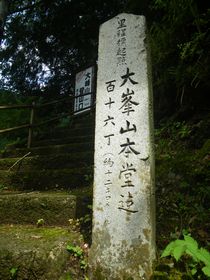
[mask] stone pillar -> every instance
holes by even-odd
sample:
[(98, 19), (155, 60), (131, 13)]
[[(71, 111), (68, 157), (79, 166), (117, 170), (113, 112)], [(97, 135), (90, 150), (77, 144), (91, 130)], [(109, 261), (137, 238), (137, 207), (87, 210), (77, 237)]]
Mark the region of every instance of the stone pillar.
[(96, 280), (105, 279), (110, 280), (149, 279), (152, 273), (152, 267), (155, 256), (155, 214), (154, 165), (152, 111), (152, 89), (147, 37), (146, 32), (145, 17), (123, 13), (102, 24), (100, 29), (97, 86), (96, 115), (95, 152), (94, 194), (93, 209), (93, 235), (90, 256), (90, 280)]

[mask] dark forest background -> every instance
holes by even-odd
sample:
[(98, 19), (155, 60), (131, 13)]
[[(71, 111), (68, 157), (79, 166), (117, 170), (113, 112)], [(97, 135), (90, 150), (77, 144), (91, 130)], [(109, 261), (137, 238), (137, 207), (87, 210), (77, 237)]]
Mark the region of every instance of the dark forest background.
[(103, 1), (97, 0), (82, 1), (56, 0), (27, 0), (21, 1), (17, 0), (9, 1), (4, 0), (8, 5), (8, 10), (1, 42), (0, 57), (0, 69), (1, 73), (0, 82), (1, 96), (6, 98), (3, 92), (8, 91), (20, 96), (31, 96), (54, 97), (73, 93), (75, 73), (78, 69), (97, 62), (98, 33), (100, 24), (121, 12), (133, 13), (146, 16), (148, 28), (150, 34), (153, 74), (154, 99), (156, 119), (167, 117), (175, 113), (182, 118), (188, 117), (197, 112), (206, 111), (209, 105), (208, 98), (210, 83), (209, 75), (210, 61), (209, 53), (210, 47), (210, 9), (207, 1), (189, 0), (118, 0), (114, 1), (108, 0)]

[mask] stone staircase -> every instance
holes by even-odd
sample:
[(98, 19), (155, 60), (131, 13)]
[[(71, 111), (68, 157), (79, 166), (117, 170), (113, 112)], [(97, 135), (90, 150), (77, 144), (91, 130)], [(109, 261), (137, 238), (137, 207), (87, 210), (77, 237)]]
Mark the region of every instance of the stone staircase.
[(66, 247), (68, 243), (80, 246), (84, 242), (79, 232), (75, 230), (69, 222), (69, 220), (81, 217), (87, 213), (92, 194), (91, 182), (93, 175), (94, 116), (89, 114), (75, 118), (69, 128), (49, 128), (47, 132), (37, 137), (31, 149), (21, 148), (13, 148), (7, 149), (1, 153), (0, 166), (0, 280), (16, 279), (41, 280), (73, 279), (78, 280), (84, 278), (74, 271), (74, 265), (70, 264), (69, 257)]
[(78, 120), (74, 120), (73, 124), (68, 128), (49, 129), (46, 134), (42, 134), (38, 139), (33, 142), (33, 146), (29, 149), (23, 148), (18, 148), (14, 149), (13, 147), (2, 152), (0, 163), (0, 184), (6, 188), (22, 190), (48, 190), (63, 189), (68, 190), (87, 185), (86, 176), (91, 172), (90, 167), (93, 163), (93, 153), (94, 123), (93, 116), (87, 116)]

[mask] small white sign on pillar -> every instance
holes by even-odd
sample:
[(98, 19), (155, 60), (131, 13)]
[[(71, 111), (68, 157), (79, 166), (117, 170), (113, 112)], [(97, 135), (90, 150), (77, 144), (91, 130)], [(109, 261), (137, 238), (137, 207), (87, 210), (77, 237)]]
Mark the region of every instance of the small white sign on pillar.
[(92, 66), (76, 74), (75, 85), (75, 95), (74, 110), (74, 114), (76, 114), (90, 110), (93, 103), (93, 99), (94, 81), (94, 66)]
[(154, 180), (153, 128), (152, 115), (152, 86), (147, 42), (145, 17), (128, 14), (120, 14), (102, 25), (100, 29), (97, 86), (96, 115), (95, 152), (94, 194), (93, 213), (93, 237), (90, 255), (90, 274), (92, 280), (101, 279), (131, 279), (135, 280), (144, 279), (149, 279), (152, 273), (152, 267), (155, 256), (155, 213)]

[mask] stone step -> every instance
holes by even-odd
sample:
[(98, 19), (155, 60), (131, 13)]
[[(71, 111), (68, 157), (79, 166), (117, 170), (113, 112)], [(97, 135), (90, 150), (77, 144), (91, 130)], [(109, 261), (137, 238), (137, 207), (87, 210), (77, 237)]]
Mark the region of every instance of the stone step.
[(92, 142), (89, 142), (85, 143), (74, 143), (70, 144), (54, 145), (47, 146), (41, 147), (36, 147), (28, 149), (24, 148), (20, 148), (8, 150), (6, 150), (2, 153), (1, 157), (20, 157), (25, 155), (30, 152), (30, 156), (39, 155), (59, 154), (62, 153), (80, 152), (84, 152), (95, 149), (94, 148), (94, 143)]
[[(81, 246), (84, 244), (81, 236), (77, 231), (71, 231), (67, 228), (53, 227), (46, 227), (38, 228), (31, 226), (22, 226), (0, 225), (0, 279), (5, 280), (14, 279), (23, 280), (21, 279), (33, 280), (37, 279), (42, 280), (56, 280), (75, 279), (79, 280), (83, 279), (81, 270), (79, 272), (79, 264), (76, 268), (75, 260), (71, 260), (70, 254), (67, 252), (66, 248), (68, 244), (74, 244), (74, 246)], [(14, 273), (12, 278), (12, 272)]]
[(93, 152), (88, 151), (88, 152), (67, 153), (59, 154), (52, 154), (40, 156), (39, 155), (30, 157), (30, 155), (24, 158), (4, 158), (0, 159), (0, 170), (21, 171), (37, 170), (56, 169), (64, 169), (76, 167), (84, 167), (88, 166), (93, 165)]
[(69, 219), (76, 219), (76, 209), (77, 199), (75, 195), (70, 194), (66, 192), (22, 192), (24, 193), (16, 192), (2, 192), (0, 195), (0, 224), (30, 224), (36, 226), (39, 219), (43, 219), (45, 226), (50, 226), (54, 225), (61, 226), (69, 226)]
[(8, 171), (0, 170), (0, 182), (1, 188), (15, 189), (20, 190), (28, 190), (26, 191), (35, 190), (63, 190), (61, 189), (69, 190), (83, 186), (89, 186), (92, 176), (93, 170), (89, 167), (83, 167), (81, 168), (64, 169), (42, 170), (18, 171)]
[(73, 128), (70, 127), (69, 129), (65, 128), (61, 128), (51, 129), (49, 127), (48, 131), (45, 132), (47, 133), (43, 133), (39, 136), (38, 134), (37, 139), (37, 140), (40, 139), (40, 140), (49, 139), (55, 139), (59, 138), (60, 139), (64, 139), (67, 137), (74, 137), (79, 136), (94, 135), (95, 126), (93, 125), (90, 126), (90, 125), (84, 127), (82, 126), (77, 127)]
[(93, 142), (94, 140), (94, 135), (92, 134), (88, 134), (84, 136), (75, 136), (73, 135), (69, 137), (61, 138), (49, 139), (45, 139), (41, 140), (33, 141), (32, 146), (35, 147), (45, 146), (52, 145), (66, 144), (75, 143), (82, 143)]

